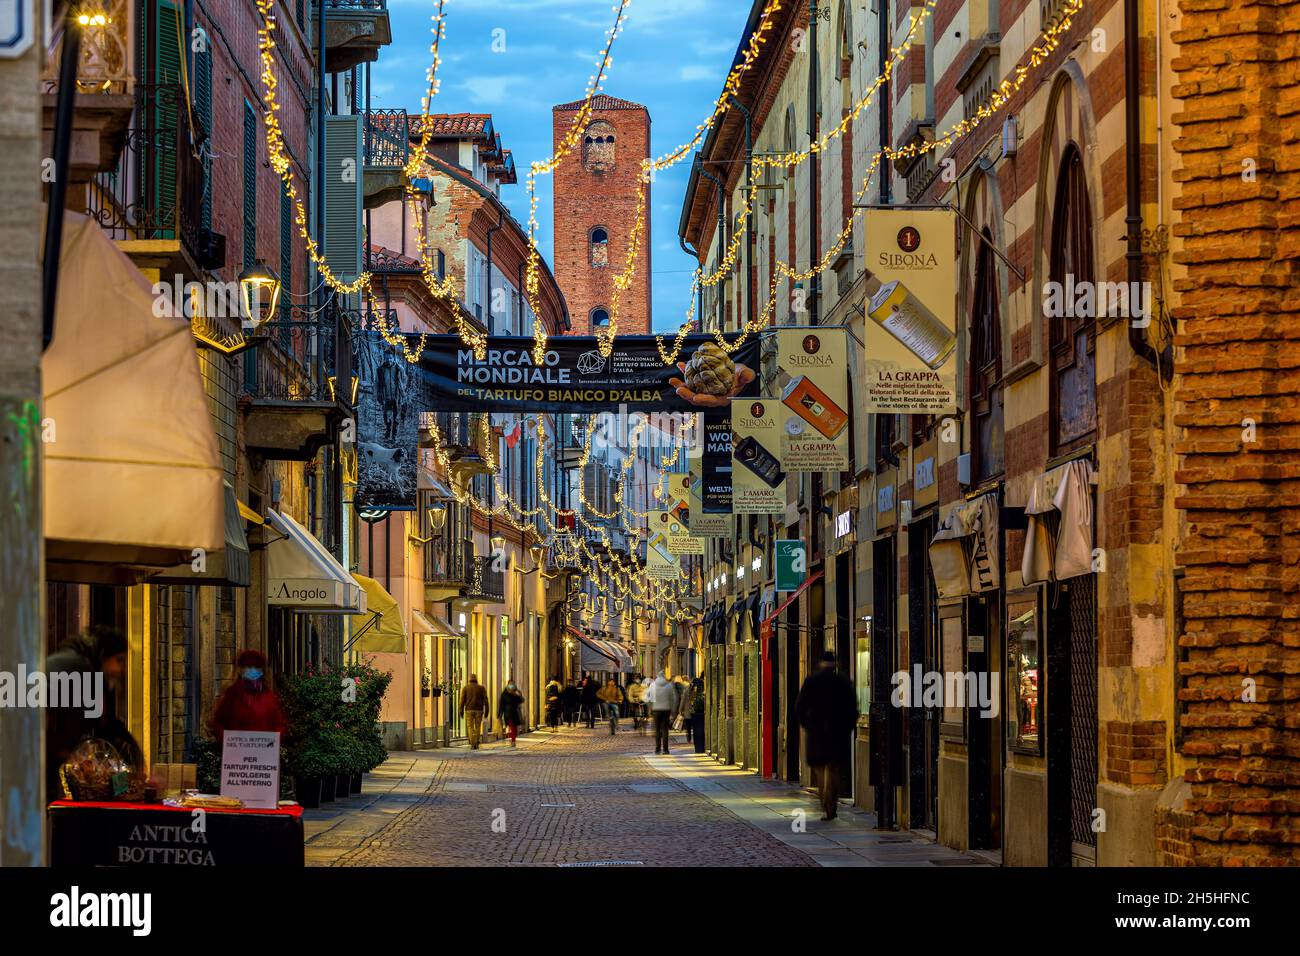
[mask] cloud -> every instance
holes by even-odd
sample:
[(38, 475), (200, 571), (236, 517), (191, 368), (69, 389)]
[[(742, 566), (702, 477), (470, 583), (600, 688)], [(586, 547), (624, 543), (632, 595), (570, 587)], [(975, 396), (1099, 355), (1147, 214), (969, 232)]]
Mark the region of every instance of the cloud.
[(681, 68), (679, 75), (680, 79), (685, 82), (691, 82), (717, 79), (717, 72), (711, 67), (704, 64), (691, 64)]

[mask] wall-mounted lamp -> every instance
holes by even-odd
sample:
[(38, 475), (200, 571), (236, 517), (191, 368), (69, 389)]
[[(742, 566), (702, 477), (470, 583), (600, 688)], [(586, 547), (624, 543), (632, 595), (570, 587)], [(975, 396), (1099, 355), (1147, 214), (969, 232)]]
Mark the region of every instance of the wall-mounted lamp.
[(263, 262), (258, 261), (242, 271), (238, 279), (241, 292), (245, 331), (251, 333), (271, 318), (277, 307), (281, 286), (279, 278), (273, 270)]

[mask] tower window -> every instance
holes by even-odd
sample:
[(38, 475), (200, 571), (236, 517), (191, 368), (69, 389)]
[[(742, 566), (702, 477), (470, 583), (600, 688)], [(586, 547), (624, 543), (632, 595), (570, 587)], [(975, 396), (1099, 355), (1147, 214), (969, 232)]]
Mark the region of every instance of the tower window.
[(608, 311), (604, 308), (595, 308), (590, 314), (590, 324), (592, 328), (603, 327), (610, 325), (610, 316)]
[(615, 164), (615, 130), (611, 124), (601, 119), (590, 124), (585, 131), (583, 142), (583, 165), (588, 172), (602, 172), (612, 170)]
[(603, 227), (596, 227), (591, 230), (589, 238), (589, 257), (590, 265), (594, 268), (603, 268), (608, 266), (609, 259), (608, 246), (608, 231)]

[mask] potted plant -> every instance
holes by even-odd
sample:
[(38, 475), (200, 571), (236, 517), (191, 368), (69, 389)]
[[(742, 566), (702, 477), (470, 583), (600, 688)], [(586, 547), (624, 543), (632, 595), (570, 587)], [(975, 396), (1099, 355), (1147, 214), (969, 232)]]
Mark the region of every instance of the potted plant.
[(331, 751), (328, 735), (318, 733), (291, 752), (288, 765), (294, 779), (295, 798), (303, 808), (317, 808), (323, 800), (332, 801), (335, 785), (333, 770), (335, 757)]

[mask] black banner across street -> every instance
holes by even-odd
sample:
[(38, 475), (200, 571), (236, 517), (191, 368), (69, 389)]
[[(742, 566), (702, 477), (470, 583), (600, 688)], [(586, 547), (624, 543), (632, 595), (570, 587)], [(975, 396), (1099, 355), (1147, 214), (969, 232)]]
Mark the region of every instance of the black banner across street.
[(551, 336), (542, 363), (534, 364), (532, 337), (492, 337), (481, 360), (455, 335), (428, 336), (419, 364), (431, 397), (431, 409), (436, 411), (595, 413), (612, 410), (697, 412), (706, 409), (728, 409), (731, 398), (758, 394), (759, 338), (752, 335), (729, 356), (710, 334), (687, 336), (677, 365), (664, 365), (653, 336), (617, 336), (610, 356), (601, 356), (595, 336)]

